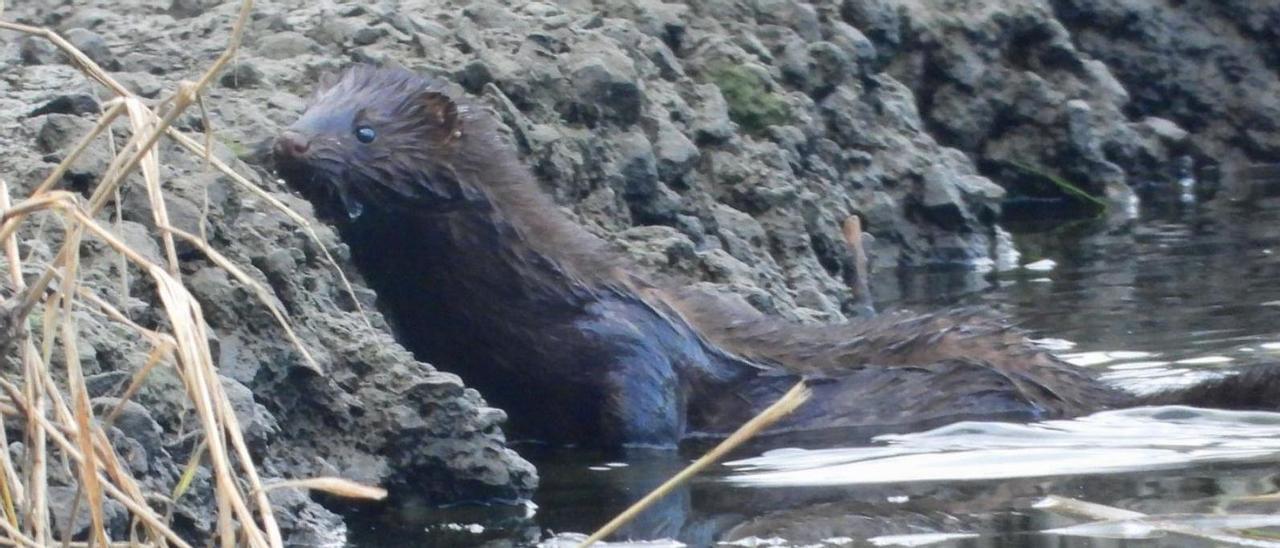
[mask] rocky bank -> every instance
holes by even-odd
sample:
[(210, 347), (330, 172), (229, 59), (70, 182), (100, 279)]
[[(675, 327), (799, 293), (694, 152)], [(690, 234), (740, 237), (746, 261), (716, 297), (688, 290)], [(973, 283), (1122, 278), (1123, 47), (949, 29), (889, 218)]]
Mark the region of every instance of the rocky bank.
[[(509, 136), (549, 192), (588, 227), (628, 250), (639, 263), (718, 291), (735, 292), (763, 311), (803, 321), (838, 321), (866, 311), (848, 289), (859, 281), (840, 224), (858, 215), (873, 269), (947, 262), (983, 266), (1014, 254), (999, 222), (1008, 195), (1053, 199), (1059, 209), (1078, 209), (1046, 173), (1113, 200), (1129, 200), (1136, 185), (1168, 185), (1225, 163), (1280, 159), (1279, 7), (1272, 2), (1028, 0), (702, 0), (426, 1), (340, 2), (274, 1), (258, 6), (237, 61), (206, 97), (218, 154), (310, 219), (310, 207), (269, 176), (264, 143), (299, 114), (316, 80), (353, 62), (393, 63), (450, 79), (484, 100), (509, 127)], [(332, 474), (419, 492), (430, 502), (526, 498), (538, 483), (534, 468), (504, 445), (503, 416), (458, 377), (412, 359), (376, 312), (367, 326), (314, 243), (289, 219), (169, 144), (161, 149), (169, 212), (179, 227), (199, 233), (274, 293), (324, 371), (309, 370), (262, 305), (193, 247), (179, 247), (184, 281), (204, 306), (222, 375), (268, 478)], [(206, 66), (222, 49), (237, 5), (206, 0), (98, 1), (18, 3), (2, 17), (57, 30), (142, 97), (155, 101)], [(0, 174), (24, 196), (92, 125), (104, 92), (89, 85), (48, 43), (0, 33)], [(181, 387), (157, 372), (116, 429), (137, 452), (135, 472), (166, 493), (193, 445), (179, 434)], [(106, 405), (142, 362), (145, 348), (122, 329), (87, 313), (80, 319), (93, 389)], [(158, 325), (152, 287), (135, 271), (123, 296), (119, 259), (93, 244), (84, 251), (84, 281), (144, 325)], [(143, 190), (126, 189), (114, 225), (125, 240), (158, 261), (162, 257)], [(281, 515), (298, 543), (341, 533), (336, 517), (302, 496), (281, 496)], [(65, 177), (66, 188), (82, 191), (97, 182), (110, 155), (101, 142)], [(193, 537), (210, 528), (207, 483), (179, 506), (178, 517)], [(48, 260), (50, 247), (30, 229), (22, 234), (24, 251)], [(333, 232), (316, 223), (322, 244), (343, 262), (347, 251)], [(365, 308), (375, 310), (375, 297), (346, 263)], [(195, 133), (205, 124), (194, 110), (179, 126)]]

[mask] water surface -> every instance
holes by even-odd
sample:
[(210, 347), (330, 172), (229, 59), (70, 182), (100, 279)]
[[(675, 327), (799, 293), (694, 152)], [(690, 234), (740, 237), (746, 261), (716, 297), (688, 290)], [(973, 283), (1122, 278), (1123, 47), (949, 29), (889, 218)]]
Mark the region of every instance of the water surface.
[[(1280, 503), (1240, 501), (1240, 497), (1280, 492), (1280, 414), (1159, 407), (1104, 412), (1078, 419), (1027, 424), (964, 422), (931, 431), (834, 442), (823, 446), (744, 451), (671, 496), (626, 529), (620, 537), (704, 546), (724, 537), (750, 539), (737, 545), (888, 546), (1214, 546), (1218, 541), (1178, 534), (1178, 526), (1199, 530), (1273, 526)], [(1280, 200), (1265, 200), (1245, 205), (1209, 204), (1174, 200), (1140, 209), (1130, 223), (1080, 222), (1045, 230), (1030, 226), (1014, 227), (1020, 263), (1037, 267), (984, 273), (955, 269), (924, 269), (883, 275), (873, 284), (879, 308), (933, 309), (957, 305), (978, 305), (1002, 311), (1054, 352), (1079, 365), (1098, 369), (1110, 381), (1141, 393), (1181, 385), (1280, 357)], [(352, 524), (356, 545), (508, 546), (535, 543), (557, 533), (591, 531), (697, 456), (657, 452), (614, 454), (523, 446), (522, 451), (537, 463), (543, 480), (534, 508), (503, 512), (498, 518), (490, 508), (468, 508), (363, 516)], [(1102, 523), (1069, 511), (1042, 508), (1050, 495), (1107, 505), (1123, 512)], [(1136, 513), (1163, 516), (1159, 528)]]

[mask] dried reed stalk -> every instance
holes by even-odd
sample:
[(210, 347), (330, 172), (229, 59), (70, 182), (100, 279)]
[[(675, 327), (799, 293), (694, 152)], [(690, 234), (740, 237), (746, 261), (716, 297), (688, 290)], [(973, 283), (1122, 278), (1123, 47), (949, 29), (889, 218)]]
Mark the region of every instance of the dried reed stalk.
[(799, 407), (811, 396), (811, 391), (806, 382), (801, 380), (777, 401), (742, 426), (722, 442), (641, 499), (584, 540), (577, 548), (585, 548), (603, 539), (636, 517), (663, 497), (704, 469), (717, 461), (730, 451), (747, 441)]
[[(0, 28), (45, 38), (66, 53), (74, 66), (113, 93), (96, 125), (73, 146), (66, 158), (35, 187), (29, 198), (13, 204), (6, 184), (0, 179), (0, 242), (7, 265), (9, 295), (0, 302), (0, 351), (16, 353), (21, 365), (21, 383), (0, 378), (0, 390), (9, 398), (0, 409), (24, 417), (26, 454), (20, 469), (8, 453), (4, 429), (0, 433), (0, 545), (47, 546), (54, 542), (48, 511), (48, 468), (63, 462), (75, 467), (79, 493), (72, 505), (72, 516), (57, 516), (60, 523), (71, 523), (82, 500), (90, 515), (88, 546), (120, 546), (107, 534), (103, 504), (109, 498), (122, 503), (136, 521), (128, 543), (188, 547), (147, 500), (169, 500), (162, 496), (144, 493), (120, 461), (104, 430), (158, 366), (172, 366), (182, 381), (203, 435), (201, 446), (211, 470), (218, 515), (216, 537), (221, 546), (279, 547), (284, 544), (263, 484), (250, 455), (212, 359), (200, 305), (184, 287), (174, 238), (186, 238), (253, 292), (267, 306), (308, 365), (320, 370), (267, 290), (207, 244), (204, 238), (171, 228), (160, 178), (158, 139), (168, 136), (298, 223), (324, 253), (331, 266), (338, 267), (307, 221), (233, 170), (209, 151), (210, 133), (202, 145), (170, 127), (236, 54), (252, 9), (253, 0), (243, 0), (224, 52), (194, 83), (182, 82), (157, 114), (81, 52), (51, 30), (2, 21)], [(135, 372), (118, 405), (101, 420), (94, 415), (79, 358), (77, 310), (84, 308), (131, 329), (152, 348)], [(79, 249), (85, 236), (102, 242), (154, 281), (158, 300), (169, 323), (168, 333), (142, 328), (79, 282)], [(133, 172), (140, 173), (163, 246), (164, 264), (153, 263), (125, 244), (94, 218), (119, 196), (119, 189)], [(124, 114), (132, 130), (85, 204), (75, 195), (53, 189), (72, 164)], [(25, 277), (15, 234), (30, 218), (43, 222), (51, 216), (62, 224), (62, 241), (54, 259), (43, 265), (28, 260), (39, 274), (30, 280)], [(386, 494), (333, 478), (278, 482), (272, 485), (325, 489), (357, 497), (377, 498)], [(55, 350), (61, 356), (66, 371), (53, 372)], [(172, 491), (176, 499), (187, 487), (188, 473)], [(341, 269), (337, 270), (352, 300), (357, 299)], [(189, 465), (189, 472), (202, 461), (197, 454)]]

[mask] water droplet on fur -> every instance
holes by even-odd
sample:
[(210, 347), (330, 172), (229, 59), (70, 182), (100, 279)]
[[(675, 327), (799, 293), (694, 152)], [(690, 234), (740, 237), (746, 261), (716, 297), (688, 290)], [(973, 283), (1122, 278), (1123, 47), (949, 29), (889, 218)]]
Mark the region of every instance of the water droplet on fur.
[(353, 221), (359, 218), (364, 213), (364, 205), (349, 192), (345, 189), (339, 188), (337, 194), (344, 208), (349, 220)]
[(358, 219), (364, 212), (364, 205), (357, 200), (349, 198), (346, 201), (346, 208), (349, 219), (354, 220)]

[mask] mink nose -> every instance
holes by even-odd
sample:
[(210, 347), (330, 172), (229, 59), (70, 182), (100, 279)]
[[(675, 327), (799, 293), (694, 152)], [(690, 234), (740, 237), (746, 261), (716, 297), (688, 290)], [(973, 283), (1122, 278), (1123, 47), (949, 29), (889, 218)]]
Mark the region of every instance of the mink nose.
[(309, 147), (309, 141), (302, 135), (294, 131), (285, 131), (276, 138), (274, 145), (274, 152), (277, 158), (284, 158), (295, 159), (299, 158), (305, 154)]

